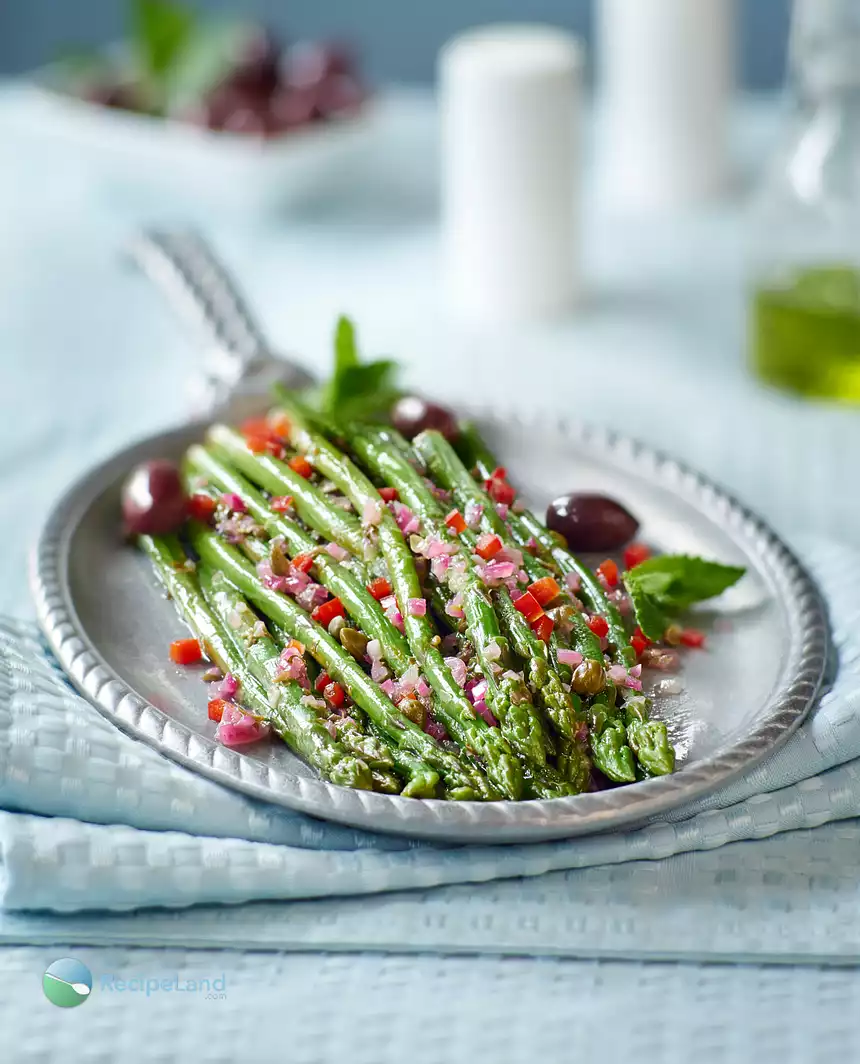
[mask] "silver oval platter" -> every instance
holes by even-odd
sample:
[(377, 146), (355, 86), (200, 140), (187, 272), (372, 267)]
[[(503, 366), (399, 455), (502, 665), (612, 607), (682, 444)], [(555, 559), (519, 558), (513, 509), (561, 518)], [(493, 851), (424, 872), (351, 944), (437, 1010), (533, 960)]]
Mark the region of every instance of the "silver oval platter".
[(34, 555), (33, 589), (40, 622), (53, 649), (75, 686), (118, 727), (196, 772), (259, 799), (362, 828), (458, 843), (489, 843), (548, 840), (615, 828), (648, 819), (710, 792), (751, 769), (784, 742), (812, 706), (824, 669), (829, 639), (824, 611), (815, 586), (790, 551), (760, 520), (704, 478), (628, 439), (568, 426), (527, 425), (508, 418), (478, 417), (485, 438), (540, 513), (554, 495), (571, 490), (600, 490), (622, 501), (641, 521), (641, 538), (666, 551), (698, 554), (748, 567), (747, 575), (696, 621), (709, 632), (707, 650), (685, 653), (680, 693), (656, 696), (656, 713), (667, 721), (678, 755), (677, 773), (630, 786), (547, 801), (475, 803), (416, 800), (346, 789), (323, 782), (282, 744), (262, 744), (241, 753), (216, 743), (198, 670), (174, 667), (167, 656), (168, 643), (185, 633), (150, 571), (148, 562), (120, 537), (119, 497), (122, 480), (136, 463), (154, 457), (176, 458), (205, 429), (201, 422), (136, 444), (94, 469), (67, 492), (49, 516)]

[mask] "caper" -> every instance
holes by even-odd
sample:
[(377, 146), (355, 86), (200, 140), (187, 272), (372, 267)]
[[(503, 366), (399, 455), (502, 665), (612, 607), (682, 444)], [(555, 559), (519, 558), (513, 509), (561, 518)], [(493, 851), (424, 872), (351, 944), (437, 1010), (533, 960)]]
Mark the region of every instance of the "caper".
[(289, 574), (291, 565), (290, 560), (284, 549), (283, 539), (277, 538), (272, 541), (270, 557), (270, 563), (273, 573), (277, 576), (286, 576)]
[(602, 666), (594, 660), (584, 660), (575, 670), (572, 677), (572, 687), (578, 694), (591, 696), (600, 692), (604, 684), (604, 671)]
[(670, 624), (667, 628), (664, 636), (665, 642), (672, 646), (678, 646), (681, 641), (681, 636), (682, 630), (680, 626), (676, 624)]
[(337, 634), (337, 636), (345, 649), (354, 657), (359, 660), (364, 658), (369, 640), (363, 633), (353, 628), (349, 627), (344, 623)]
[(411, 697), (404, 697), (398, 704), (398, 709), (409, 719), (414, 723), (423, 728), (426, 720), (426, 708), (417, 698)]
[(347, 626), (347, 622), (343, 616), (335, 616), (328, 626), (328, 630), (329, 634), (338, 639), (341, 631)]

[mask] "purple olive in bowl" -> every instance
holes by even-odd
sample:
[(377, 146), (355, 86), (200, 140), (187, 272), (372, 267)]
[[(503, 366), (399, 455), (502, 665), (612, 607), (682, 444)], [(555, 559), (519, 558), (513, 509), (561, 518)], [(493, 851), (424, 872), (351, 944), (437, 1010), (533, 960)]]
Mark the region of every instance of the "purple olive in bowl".
[(639, 522), (620, 503), (604, 495), (583, 493), (572, 493), (555, 499), (547, 508), (546, 523), (548, 528), (563, 535), (571, 550), (579, 552), (610, 552), (620, 548), (633, 539), (639, 529)]
[(402, 435), (411, 440), (420, 433), (427, 430), (437, 430), (450, 441), (455, 440), (459, 433), (457, 423), (453, 415), (446, 409), (436, 404), (428, 402), (418, 396), (402, 396), (394, 405), (391, 412), (392, 424)]
[(123, 527), (127, 535), (162, 535), (177, 531), (185, 521), (187, 514), (187, 502), (179, 471), (175, 464), (166, 460), (152, 460), (137, 467), (123, 485), (122, 498)]

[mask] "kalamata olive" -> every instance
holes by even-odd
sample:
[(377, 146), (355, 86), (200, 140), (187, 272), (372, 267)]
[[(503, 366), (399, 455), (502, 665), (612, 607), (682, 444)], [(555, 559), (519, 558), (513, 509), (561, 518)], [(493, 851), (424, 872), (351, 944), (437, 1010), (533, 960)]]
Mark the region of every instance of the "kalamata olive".
[(622, 505), (609, 497), (597, 494), (572, 493), (555, 499), (547, 509), (546, 522), (548, 528), (564, 536), (571, 550), (587, 552), (608, 552), (618, 549), (631, 540), (638, 531), (639, 523)]
[(438, 431), (450, 441), (455, 440), (459, 432), (456, 421), (452, 414), (444, 408), (436, 404), (428, 402), (417, 396), (404, 396), (397, 401), (391, 411), (392, 424), (406, 438), (411, 439), (423, 431), (431, 429)]
[(125, 533), (132, 535), (147, 534), (160, 535), (178, 531), (187, 516), (187, 504), (179, 471), (175, 464), (166, 460), (153, 460), (138, 466), (127, 479), (122, 490), (122, 509)]
[(283, 65), (283, 76), (289, 85), (300, 89), (315, 88), (328, 78), (334, 75), (351, 74), (354, 66), (353, 56), (348, 48), (336, 43), (325, 44), (314, 42), (298, 42), (290, 48), (286, 55)]
[(357, 79), (351, 74), (334, 74), (325, 78), (318, 87), (316, 91), (316, 107), (323, 116), (334, 115), (346, 116), (357, 112), (364, 101), (365, 93)]
[(271, 123), (278, 131), (283, 132), (302, 127), (313, 121), (317, 114), (316, 93), (312, 90), (297, 89), (282, 85), (273, 94), (269, 103), (269, 112)]
[(281, 47), (274, 37), (267, 31), (261, 28), (254, 31), (242, 44), (237, 55), (235, 68), (228, 76), (227, 81), (236, 88), (254, 95), (263, 96), (271, 94), (279, 83), (279, 66), (281, 55)]

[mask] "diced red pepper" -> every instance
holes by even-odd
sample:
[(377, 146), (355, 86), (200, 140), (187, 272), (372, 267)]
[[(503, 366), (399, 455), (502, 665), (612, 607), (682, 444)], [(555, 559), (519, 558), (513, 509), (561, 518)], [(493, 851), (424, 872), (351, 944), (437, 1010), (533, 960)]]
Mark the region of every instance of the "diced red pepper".
[(687, 628), (681, 631), (680, 638), (681, 644), (687, 647), (694, 648), (703, 648), (705, 641), (705, 634), (697, 629)]
[(289, 438), (292, 426), (286, 414), (278, 411), (271, 414), (266, 420), (272, 434), (281, 439), (285, 439)]
[(209, 700), (207, 708), (209, 719), (217, 722), (221, 721), (224, 710), (229, 703), (223, 699), (218, 698)]
[(491, 533), (485, 533), (478, 538), (476, 545), (476, 552), (483, 558), (488, 561), (502, 550), (503, 544), (499, 536)]
[(269, 442), (268, 436), (250, 435), (246, 435), (245, 438), (246, 445), (251, 452), (257, 455), (267, 453)]
[(203, 657), (202, 651), (198, 640), (191, 638), (187, 638), (174, 641), (170, 645), (169, 654), (171, 659), (175, 664), (182, 665), (188, 665), (195, 664), (201, 661)]
[(540, 604), (528, 590), (514, 602), (515, 607), (526, 619), (529, 623), (533, 623), (541, 617), (544, 612)]
[(546, 614), (542, 614), (532, 625), (534, 631), (538, 638), (545, 642), (548, 642), (552, 633), (554, 626), (554, 620)]
[(339, 599), (334, 597), (314, 609), (311, 614), (312, 619), (326, 628), (334, 618), (338, 616), (345, 617), (345, 610), (343, 605)]
[(391, 487), (382, 487), (378, 489), (379, 496), (387, 503), (394, 501), (399, 499), (398, 489)]
[(366, 588), (375, 600), (380, 600), (391, 595), (392, 591), (389, 581), (382, 577), (374, 579)]
[(294, 500), (291, 495), (273, 497), (270, 502), (270, 508), (277, 513), (284, 513), (292, 509)]
[(188, 513), (190, 517), (202, 523), (208, 523), (214, 514), (217, 505), (214, 499), (207, 495), (203, 494), (192, 494), (188, 500)]
[(617, 586), (619, 581), (619, 574), (618, 567), (615, 561), (611, 559), (606, 559), (596, 569), (597, 574), (602, 577), (608, 587), (613, 588)]
[(607, 621), (602, 616), (594, 615), (586, 622), (593, 634), (600, 638), (605, 637), (608, 633), (609, 629)]
[(241, 433), (247, 440), (249, 437), (266, 438), (271, 434), (271, 427), (268, 421), (265, 417), (248, 418), (242, 422), (240, 428)]
[(327, 672), (321, 672), (317, 678), (314, 685), (315, 689), (319, 692), (323, 691), (325, 687), (333, 681)]
[(338, 682), (331, 682), (325, 688), (323, 692), (323, 697), (335, 708), (340, 708), (344, 704), (346, 697), (343, 687)]
[(292, 559), (291, 563), (292, 567), (301, 571), (302, 572), (307, 573), (314, 564), (314, 558), (312, 554), (308, 553), (299, 553)]
[(623, 557), (624, 565), (627, 570), (631, 569), (648, 559), (652, 555), (650, 550), (644, 543), (634, 542), (625, 549)]
[(313, 474), (313, 468), (307, 460), (303, 456), (295, 455), (289, 460), (288, 465), (294, 472), (308, 480)]
[(641, 656), (644, 651), (648, 646), (649, 642), (644, 635), (640, 634), (636, 631), (630, 639), (630, 643), (637, 657)]
[(506, 477), (507, 473), (505, 467), (497, 467), (485, 482), (485, 488), (490, 495), (494, 502), (506, 505), (511, 505), (515, 500), (516, 494), (512, 486), (507, 482)]
[(561, 588), (554, 578), (548, 576), (533, 582), (527, 589), (543, 608), (561, 593)]
[(449, 530), (459, 535), (466, 530), (467, 525), (461, 513), (457, 509), (453, 509), (445, 518), (445, 522)]

